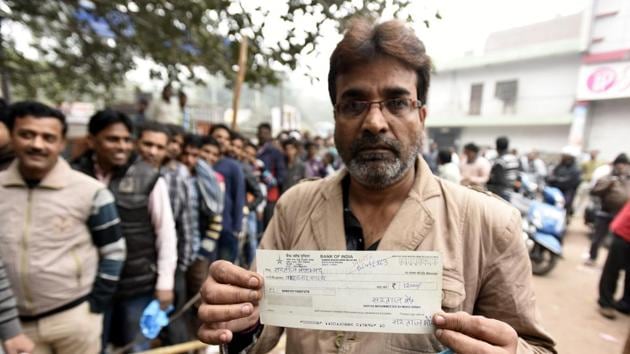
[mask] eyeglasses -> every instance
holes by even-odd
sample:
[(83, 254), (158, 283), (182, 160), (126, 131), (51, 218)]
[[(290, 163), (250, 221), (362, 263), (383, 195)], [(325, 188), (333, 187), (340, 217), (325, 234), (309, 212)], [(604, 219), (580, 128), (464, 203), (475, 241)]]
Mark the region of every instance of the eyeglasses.
[(386, 111), (392, 116), (403, 117), (415, 109), (422, 107), (422, 101), (408, 98), (394, 98), (380, 101), (368, 101), (350, 100), (337, 103), (334, 107), (336, 113), (344, 117), (352, 118), (362, 116), (370, 109), (373, 104), (378, 104), (382, 113), (384, 106)]

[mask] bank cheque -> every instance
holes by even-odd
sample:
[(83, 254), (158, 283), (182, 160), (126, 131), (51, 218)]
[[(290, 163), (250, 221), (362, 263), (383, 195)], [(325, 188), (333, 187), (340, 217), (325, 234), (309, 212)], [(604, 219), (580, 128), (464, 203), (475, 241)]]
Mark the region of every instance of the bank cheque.
[(264, 295), (260, 305), (260, 323), (282, 327), (352, 331), (399, 333), (432, 333), (434, 329), (431, 319), (433, 315), (441, 310), (442, 278), (442, 256), (436, 252), (390, 251), (295, 251), (257, 250), (257, 270), (264, 278)]

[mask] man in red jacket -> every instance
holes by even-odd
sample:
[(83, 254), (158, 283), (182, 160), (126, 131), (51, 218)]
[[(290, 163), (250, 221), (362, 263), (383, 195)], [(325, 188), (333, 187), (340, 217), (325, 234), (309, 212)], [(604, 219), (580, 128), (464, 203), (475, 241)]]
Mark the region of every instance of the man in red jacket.
[[(630, 314), (630, 202), (627, 202), (623, 208), (612, 221), (610, 229), (615, 236), (611, 246), (601, 275), (599, 287), (599, 297), (600, 313), (605, 317), (612, 319), (616, 317), (615, 310), (626, 314)], [(614, 299), (618, 278), (621, 270), (625, 270), (624, 294), (621, 300), (616, 303)]]

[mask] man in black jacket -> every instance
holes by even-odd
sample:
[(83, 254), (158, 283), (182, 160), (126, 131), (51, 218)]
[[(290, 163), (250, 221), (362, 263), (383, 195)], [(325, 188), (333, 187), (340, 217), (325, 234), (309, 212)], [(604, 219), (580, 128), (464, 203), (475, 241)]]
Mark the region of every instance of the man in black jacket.
[[(107, 109), (96, 113), (91, 117), (88, 125), (90, 150), (73, 164), (75, 168), (105, 183), (115, 196), (124, 236), (127, 244), (127, 256), (114, 299), (113, 305), (105, 314), (103, 330), (103, 349), (110, 339), (115, 346), (122, 346), (134, 340), (139, 331), (139, 320), (144, 309), (155, 297), (164, 310), (172, 304), (175, 272), (177, 264), (177, 244), (175, 226), (166, 183), (157, 169), (132, 154), (133, 145), (131, 138), (133, 127), (130, 119), (123, 113)], [(136, 352), (148, 349), (148, 343), (139, 343), (131, 349)]]
[(573, 201), (577, 188), (581, 181), (581, 172), (576, 162), (575, 153), (573, 152), (571, 147), (564, 147), (562, 154), (560, 164), (555, 167), (550, 175), (547, 179), (548, 184), (561, 190), (565, 199), (565, 208), (569, 217), (573, 214)]
[(509, 141), (507, 137), (499, 137), (496, 141), (496, 149), (499, 156), (495, 160), (490, 173), (490, 177), (487, 183), (488, 190), (498, 195), (507, 200), (509, 200), (509, 196), (508, 192), (514, 189), (518, 174), (518, 172), (521, 168), (517, 157), (510, 153), (509, 152)]

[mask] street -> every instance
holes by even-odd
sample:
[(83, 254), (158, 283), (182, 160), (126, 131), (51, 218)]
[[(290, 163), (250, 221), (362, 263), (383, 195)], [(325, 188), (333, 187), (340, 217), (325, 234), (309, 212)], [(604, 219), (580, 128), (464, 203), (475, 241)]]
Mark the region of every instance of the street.
[(587, 234), (588, 228), (575, 221), (570, 227), (564, 242), (564, 259), (560, 261), (552, 272), (544, 277), (534, 277), (534, 282), (537, 298), (537, 303), (542, 316), (545, 328), (550, 331), (557, 343), (557, 349), (559, 353), (581, 354), (602, 353), (620, 354), (630, 327), (630, 317), (619, 314), (616, 320), (609, 320), (603, 317), (598, 312), (597, 301), (597, 289), (600, 273), (606, 257), (606, 250), (602, 249), (597, 267), (593, 268), (583, 266), (582, 254), (587, 251), (589, 244)]

